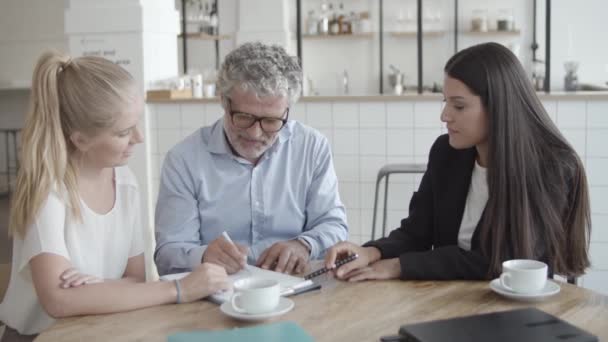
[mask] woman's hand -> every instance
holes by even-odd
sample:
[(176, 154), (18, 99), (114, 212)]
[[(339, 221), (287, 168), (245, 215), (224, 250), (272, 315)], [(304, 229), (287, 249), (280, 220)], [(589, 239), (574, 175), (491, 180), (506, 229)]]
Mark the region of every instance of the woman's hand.
[(344, 274), (341, 278), (352, 282), (367, 280), (381, 280), (396, 279), (400, 277), (401, 273), (401, 267), (399, 258), (394, 258), (390, 259), (386, 259), (375, 262), (368, 266), (352, 270), (348, 273)]
[[(364, 268), (380, 259), (381, 257), (380, 251), (374, 247), (362, 247), (349, 242), (340, 242), (329, 249), (326, 254), (325, 261), (325, 268), (335, 269), (334, 272), (335, 276), (340, 279), (345, 279), (344, 276), (356, 270)], [(357, 254), (358, 258), (341, 266), (336, 270), (335, 261), (353, 254)]]
[(60, 282), (60, 287), (63, 288), (78, 287), (83, 285), (102, 282), (104, 280), (91, 275), (82, 274), (75, 268), (69, 268), (63, 272), (60, 276), (61, 284)]
[(224, 290), (228, 290), (232, 288), (232, 284), (228, 277), (225, 269), (218, 265), (210, 263), (203, 263), (197, 266), (191, 273), (179, 281), (181, 288), (181, 302), (185, 303), (195, 301), (208, 296), (209, 295)]

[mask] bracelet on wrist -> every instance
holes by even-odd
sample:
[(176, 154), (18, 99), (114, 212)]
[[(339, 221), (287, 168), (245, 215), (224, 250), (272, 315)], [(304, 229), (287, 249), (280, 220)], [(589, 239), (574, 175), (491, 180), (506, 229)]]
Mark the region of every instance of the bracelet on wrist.
[(181, 287), (179, 281), (180, 280), (175, 279), (174, 281), (177, 293), (176, 300), (177, 305), (182, 303), (181, 292)]

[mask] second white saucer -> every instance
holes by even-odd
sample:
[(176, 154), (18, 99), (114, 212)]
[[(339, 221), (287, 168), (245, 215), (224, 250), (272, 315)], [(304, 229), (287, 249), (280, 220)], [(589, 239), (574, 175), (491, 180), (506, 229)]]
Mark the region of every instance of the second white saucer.
[(543, 300), (548, 297), (552, 296), (560, 292), (560, 286), (552, 280), (547, 280), (545, 287), (541, 291), (537, 293), (527, 294), (517, 293), (506, 289), (501, 285), (499, 277), (490, 282), (490, 288), (495, 292), (499, 294), (508, 298), (523, 301), (538, 301)]
[(264, 320), (284, 314), (292, 310), (295, 305), (293, 301), (289, 298), (281, 297), (278, 306), (273, 310), (269, 312), (260, 314), (249, 314), (237, 312), (232, 306), (231, 302), (229, 301), (224, 302), (220, 307), (220, 310), (225, 314), (236, 319), (247, 321), (259, 321)]

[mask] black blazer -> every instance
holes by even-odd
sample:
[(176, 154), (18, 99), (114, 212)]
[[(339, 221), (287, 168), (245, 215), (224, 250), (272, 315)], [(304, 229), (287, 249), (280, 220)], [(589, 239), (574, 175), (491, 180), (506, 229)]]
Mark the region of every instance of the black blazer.
[(459, 248), (457, 240), (476, 157), (476, 148), (457, 150), (449, 146), (448, 135), (441, 135), (431, 147), (427, 169), (422, 179), (418, 191), (413, 194), (409, 209), (409, 216), (401, 221), (401, 226), (390, 233), (388, 237), (366, 243), (364, 246), (372, 246), (379, 249), (383, 259), (399, 257), (401, 265), (401, 279), (438, 280), (471, 279), (486, 279), (490, 260), (481, 254), (479, 243), (479, 223), (473, 235), (470, 252)]

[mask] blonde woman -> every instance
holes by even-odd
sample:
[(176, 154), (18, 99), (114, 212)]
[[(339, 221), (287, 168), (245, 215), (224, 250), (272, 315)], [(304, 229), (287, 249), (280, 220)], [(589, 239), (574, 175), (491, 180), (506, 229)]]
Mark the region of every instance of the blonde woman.
[(8, 290), (0, 307), (0, 319), (8, 326), (3, 340), (28, 340), (52, 324), (55, 318), (87, 314), (102, 314), (136, 309), (155, 305), (193, 301), (230, 286), (224, 269), (216, 265), (203, 264), (187, 277), (177, 282), (163, 282), (145, 283), (145, 275), (138, 187), (134, 176), (125, 165), (135, 146), (143, 140), (137, 125), (144, 102), (131, 75), (111, 62), (97, 57), (81, 57), (72, 59), (53, 52), (41, 55), (34, 72), (30, 105), (22, 137), (21, 163), (11, 210), (9, 231), (13, 238), (12, 271)]

